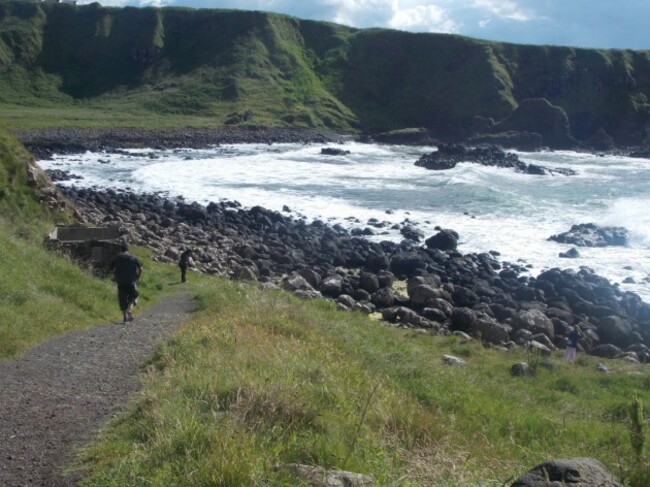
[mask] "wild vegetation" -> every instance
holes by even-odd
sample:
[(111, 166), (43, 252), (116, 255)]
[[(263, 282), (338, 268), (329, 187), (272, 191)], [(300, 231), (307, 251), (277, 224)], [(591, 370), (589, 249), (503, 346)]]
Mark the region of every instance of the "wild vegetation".
[[(341, 131), (380, 132), (411, 127), (428, 127), (436, 137), (455, 139), (502, 129), (496, 122), (506, 119), (525, 99), (544, 99), (569, 121), (572, 137), (587, 140), (602, 129), (619, 144), (641, 143), (645, 136), (644, 126), (650, 121), (650, 51), (596, 50), (546, 46), (524, 46), (482, 41), (451, 35), (410, 33), (379, 29), (359, 30), (333, 24), (302, 20), (277, 14), (214, 9), (148, 8), (108, 8), (95, 4), (76, 6), (14, 0), (0, 0), (0, 106), (5, 117), (16, 127), (72, 126), (213, 127), (229, 124), (277, 125), (335, 129)], [(534, 111), (519, 116), (514, 129), (528, 132), (540, 130)]]
[[(379, 485), (500, 485), (545, 459), (590, 456), (599, 460), (625, 479), (634, 465), (638, 442), (630, 442), (630, 406), (635, 397), (647, 404), (650, 393), (650, 377), (641, 366), (607, 361), (612, 373), (605, 375), (597, 371), (595, 358), (581, 356), (576, 367), (563, 364), (559, 355), (538, 361), (536, 377), (515, 378), (508, 372), (512, 363), (528, 359), (523, 351), (506, 352), (484, 349), (477, 341), (466, 342), (456, 337), (435, 337), (387, 327), (364, 316), (337, 311), (331, 303), (301, 301), (283, 292), (262, 292), (252, 286), (192, 276), (201, 311), (149, 362), (146, 391), (132, 403), (129, 412), (104, 431), (101, 442), (85, 451), (82, 464), (90, 473), (85, 486), (136, 485), (144, 478), (151, 485), (305, 485), (279, 467), (290, 462), (356, 471), (375, 477)], [(463, 358), (468, 365), (461, 368), (442, 365), (442, 355), (449, 353)]]

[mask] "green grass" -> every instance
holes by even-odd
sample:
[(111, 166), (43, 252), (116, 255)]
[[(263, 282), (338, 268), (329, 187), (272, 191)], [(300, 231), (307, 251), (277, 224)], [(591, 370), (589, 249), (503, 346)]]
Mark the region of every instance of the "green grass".
[[(96, 325), (101, 325), (121, 320), (121, 313), (117, 304), (115, 284), (109, 279), (98, 279), (87, 269), (81, 268), (66, 257), (50, 253), (43, 248), (42, 241), (48, 226), (40, 222), (24, 223), (18, 229), (6, 219), (0, 217), (0, 274), (4, 277), (0, 282), (0, 360), (15, 356), (30, 346), (50, 337)], [(174, 269), (156, 264), (148, 259), (149, 252), (135, 249), (135, 253), (143, 260), (144, 272), (139, 288), (141, 293), (139, 310), (145, 309), (171, 289), (168, 284), (178, 278)]]
[[(350, 470), (375, 476), (379, 485), (499, 485), (547, 458), (595, 457), (617, 474), (625, 475), (632, 455), (627, 412), (634, 396), (650, 401), (650, 375), (639, 366), (611, 362), (612, 374), (602, 375), (595, 370), (596, 360), (582, 356), (577, 367), (565, 366), (556, 355), (553, 368), (540, 368), (536, 378), (512, 378), (508, 370), (513, 363), (527, 358), (521, 353), (489, 351), (474, 343), (460, 343), (456, 337), (433, 337), (383, 326), (360, 315), (337, 312), (331, 302), (303, 302), (281, 292), (264, 293), (251, 286), (194, 276), (193, 288), (201, 309), (174, 338), (161, 347), (148, 365), (147, 388), (131, 405), (128, 413), (105, 429), (99, 443), (85, 450), (81, 464), (90, 474), (84, 485), (98, 486), (170, 485), (183, 486), (246, 485), (302, 485), (300, 481), (274, 469), (275, 464), (300, 463)], [(440, 364), (443, 353), (460, 355), (468, 362), (465, 368), (450, 368)]]
[[(42, 242), (55, 222), (70, 222), (70, 217), (63, 213), (48, 212), (38, 204), (36, 191), (27, 185), (27, 168), (33, 158), (7, 130), (0, 127), (0, 276), (0, 361), (15, 356), (28, 347), (45, 339), (70, 331), (107, 323), (122, 318), (117, 303), (115, 285), (108, 279), (100, 280), (65, 257), (46, 251)], [(142, 296), (141, 303), (145, 308), (171, 289), (168, 284), (178, 279), (174, 268), (153, 263), (147, 251), (135, 249), (143, 262), (145, 270), (140, 286)]]

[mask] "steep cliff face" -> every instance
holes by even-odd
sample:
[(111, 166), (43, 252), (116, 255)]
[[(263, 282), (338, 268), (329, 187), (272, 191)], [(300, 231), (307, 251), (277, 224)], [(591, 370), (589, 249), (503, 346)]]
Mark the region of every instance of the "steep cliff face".
[[(637, 144), (649, 138), (650, 125), (650, 52), (578, 49), (559, 47), (502, 44), (440, 34), (416, 34), (378, 29), (358, 30), (327, 23), (301, 20), (277, 14), (224, 10), (105, 8), (97, 4), (78, 6), (0, 0), (0, 104), (46, 104), (121, 103), (159, 115), (186, 114), (214, 117), (214, 124), (233, 123), (281, 124), (379, 132), (409, 127), (426, 127), (439, 138), (462, 139), (478, 134), (539, 130), (539, 140), (548, 145), (575, 140), (587, 140), (597, 133), (606, 133), (619, 144)], [(549, 119), (565, 123), (562, 114), (566, 114), (568, 133), (558, 136), (558, 127), (546, 128)], [(537, 120), (533, 107), (547, 107)]]

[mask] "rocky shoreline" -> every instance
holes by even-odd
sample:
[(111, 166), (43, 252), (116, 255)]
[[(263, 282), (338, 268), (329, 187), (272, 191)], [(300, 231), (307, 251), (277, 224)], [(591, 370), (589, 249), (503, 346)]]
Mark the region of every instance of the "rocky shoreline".
[(172, 149), (178, 147), (199, 149), (221, 144), (246, 143), (270, 144), (275, 143), (322, 143), (341, 142), (351, 137), (331, 132), (296, 128), (245, 126), (226, 126), (212, 129), (150, 129), (128, 128), (99, 129), (81, 128), (53, 128), (16, 131), (16, 135), (27, 149), (38, 159), (49, 159), (54, 154), (70, 154), (132, 148)]
[[(551, 269), (536, 277), (527, 276), (521, 265), (499, 261), (497, 252), (464, 255), (456, 250), (457, 232), (444, 228), (421, 244), (422, 232), (405, 221), (399, 230), (404, 237), (402, 243), (369, 241), (364, 236), (368, 228), (347, 229), (293, 215), (288, 207), (281, 214), (258, 206), (246, 210), (237, 202), (214, 202), (205, 206), (162, 195), (62, 187), (62, 191), (76, 204), (78, 221), (94, 225), (117, 225), (129, 241), (152, 249), (157, 260), (174, 264), (183, 248), (194, 248), (195, 270), (260, 283), (264, 288), (282, 288), (305, 298), (323, 297), (335, 300), (339, 309), (381, 314), (384, 320), (396, 326), (408, 327), (434, 334), (467, 333), (494, 347), (528, 346), (544, 353), (564, 347), (570, 326), (577, 326), (581, 334), (580, 349), (593, 355), (643, 362), (650, 361), (650, 306), (632, 292), (625, 292), (587, 268), (578, 271)], [(345, 141), (346, 136), (306, 130), (251, 127), (227, 127), (217, 130), (181, 130), (157, 131), (122, 129), (59, 129), (19, 133), (24, 143), (40, 159), (55, 154), (137, 147), (165, 148), (178, 147), (199, 147), (238, 142), (263, 143), (289, 142), (326, 143)]]
[(175, 264), (183, 248), (194, 248), (195, 270), (258, 283), (265, 288), (282, 288), (304, 298), (330, 298), (342, 310), (378, 313), (389, 323), (434, 334), (465, 333), (483, 341), (484, 345), (508, 349), (515, 346), (531, 347), (543, 354), (565, 347), (569, 326), (577, 326), (581, 333), (580, 350), (593, 355), (642, 362), (650, 361), (650, 306), (633, 293), (625, 292), (585, 267), (579, 271), (551, 269), (536, 277), (526, 276), (522, 266), (499, 261), (497, 253), (462, 254), (456, 250), (457, 234), (452, 230), (441, 230), (421, 245), (418, 237), (406, 238), (399, 244), (385, 241), (378, 243), (354, 235), (338, 225), (330, 226), (319, 220), (311, 222), (292, 216), (290, 208), (281, 213), (257, 206), (246, 210), (235, 202), (214, 202), (204, 206), (155, 194), (140, 194), (110, 190), (103, 191), (66, 187), (61, 189), (76, 204), (82, 222), (94, 225), (117, 225), (129, 242), (152, 249), (157, 260)]

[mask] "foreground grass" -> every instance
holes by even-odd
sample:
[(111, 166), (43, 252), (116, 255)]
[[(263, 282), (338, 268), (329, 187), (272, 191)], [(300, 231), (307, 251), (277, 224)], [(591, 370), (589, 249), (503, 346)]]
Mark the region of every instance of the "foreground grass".
[[(544, 459), (589, 456), (604, 462), (615, 474), (626, 475), (632, 456), (627, 422), (629, 406), (635, 396), (650, 403), (650, 376), (641, 367), (611, 362), (612, 374), (599, 375), (591, 358), (582, 357), (578, 366), (568, 368), (556, 357), (532, 379), (513, 379), (508, 372), (513, 362), (527, 359), (519, 352), (499, 352), (450, 337), (433, 337), (386, 327), (359, 315), (339, 313), (326, 302), (301, 302), (283, 293), (263, 293), (249, 286), (205, 278), (194, 284), (201, 311), (171, 340), (159, 350), (148, 366), (146, 391), (132, 404), (128, 413), (105, 430), (101, 442), (85, 451), (81, 464), (90, 474), (84, 486), (166, 486), (305, 485), (275, 466), (293, 462), (350, 470), (375, 476), (379, 485), (501, 485)], [(442, 353), (452, 353), (467, 360), (466, 368), (452, 368), (441, 365)]]

